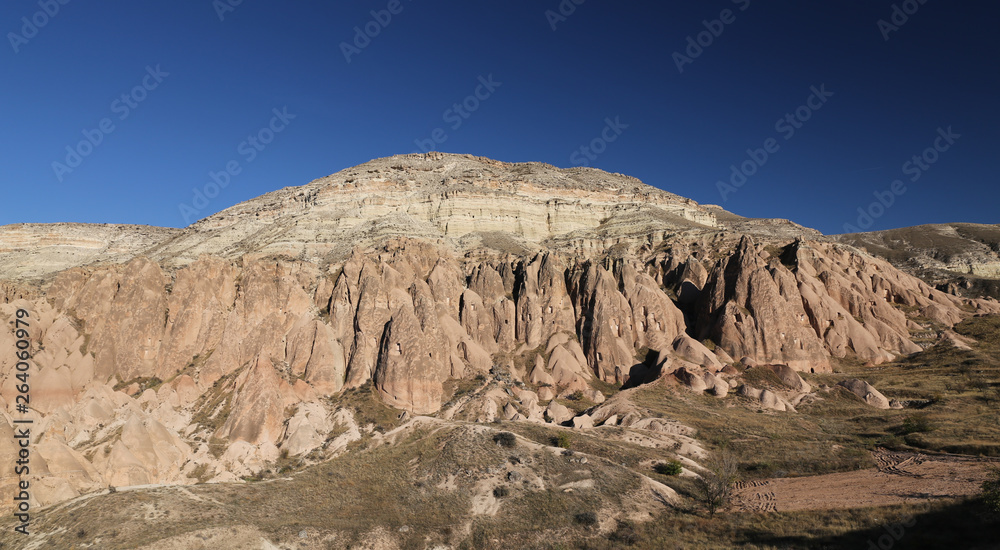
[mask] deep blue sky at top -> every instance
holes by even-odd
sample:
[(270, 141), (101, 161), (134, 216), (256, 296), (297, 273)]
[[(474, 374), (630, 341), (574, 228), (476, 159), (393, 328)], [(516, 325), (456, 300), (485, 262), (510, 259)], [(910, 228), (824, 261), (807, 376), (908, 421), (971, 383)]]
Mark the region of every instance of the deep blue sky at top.
[[(341, 48), (390, 1), (245, 0), (221, 20), (212, 0), (108, 2), (69, 1), (34, 34), (21, 17), (43, 21), (38, 0), (6, 0), (1, 6), (0, 165), (3, 169), (0, 224), (61, 221), (185, 226), (180, 208), (233, 160), (241, 171), (220, 194), (199, 207), (195, 220), (274, 189), (301, 184), (374, 158), (415, 151), (439, 127), (447, 140), (434, 148), (513, 161), (541, 161), (568, 168), (586, 157), (573, 153), (600, 136), (609, 117), (629, 126), (589, 164), (600, 169), (633, 175), (654, 186), (747, 216), (789, 218), (827, 233), (839, 233), (899, 178), (907, 189), (870, 223), (872, 229), (951, 221), (999, 223), (1000, 97), (998, 3), (928, 0), (885, 40), (877, 22), (893, 16), (893, 1), (818, 2), (745, 0), (619, 2), (586, 0), (553, 29), (546, 11), (560, 12), (560, 0), (402, 0), (402, 10), (348, 63)], [(723, 198), (717, 185), (770, 137), (779, 147), (737, 191)], [(735, 18), (680, 73), (673, 58), (727, 8)], [(789, 139), (774, 125), (806, 102), (813, 85), (834, 93)], [(107, 117), (115, 127), (59, 180), (52, 167)], [(940, 127), (961, 136), (913, 181), (903, 164), (934, 145)], [(245, 140), (270, 124), (275, 107), (295, 116), (250, 162)], [(476, 91), (479, 77), (501, 83), (458, 127), (446, 111)], [(116, 100), (143, 82), (148, 66), (170, 74), (126, 111)]]

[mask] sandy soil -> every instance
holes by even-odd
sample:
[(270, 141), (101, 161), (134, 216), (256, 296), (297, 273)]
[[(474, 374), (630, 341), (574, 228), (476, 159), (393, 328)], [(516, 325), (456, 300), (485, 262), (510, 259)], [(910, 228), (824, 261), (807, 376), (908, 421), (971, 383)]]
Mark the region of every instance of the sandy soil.
[(878, 467), (874, 469), (806, 477), (773, 479), (738, 483), (733, 500), (736, 509), (755, 511), (786, 511), (849, 508), (889, 505), (969, 496), (978, 493), (981, 484), (986, 478), (988, 462), (974, 458), (946, 457), (880, 451), (874, 454)]

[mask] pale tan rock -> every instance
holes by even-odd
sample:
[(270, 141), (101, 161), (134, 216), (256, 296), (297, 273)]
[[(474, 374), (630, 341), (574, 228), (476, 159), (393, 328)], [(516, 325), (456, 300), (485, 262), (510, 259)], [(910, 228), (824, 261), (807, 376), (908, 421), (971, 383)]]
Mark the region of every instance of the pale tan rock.
[(693, 370), (689, 370), (691, 367), (680, 367), (672, 373), (673, 375), (681, 384), (695, 392), (702, 392), (709, 388), (706, 385), (703, 373)]
[(735, 361), (729, 354), (725, 352), (722, 348), (717, 347), (713, 352), (721, 363), (728, 365), (734, 363)]
[[(36, 444), (34, 449), (44, 460), (49, 474), (66, 481), (76, 494), (85, 493), (102, 488), (102, 479), (98, 472), (84, 456), (75, 451), (63, 442), (53, 438), (47, 438)], [(40, 501), (45, 501), (49, 503), (60, 502), (59, 498), (40, 498)]]
[[(443, 390), (442, 374), (447, 370), (441, 362), (448, 358), (441, 355), (442, 349), (436, 348), (411, 311), (401, 307), (393, 315), (385, 330), (375, 377), (375, 385), (385, 401), (395, 407), (407, 410), (414, 414), (426, 414), (435, 412), (440, 409)], [(467, 349), (471, 349), (471, 342), (465, 342)]]
[(787, 364), (796, 370), (811, 369), (830, 371), (828, 356), (816, 334), (805, 321), (806, 316), (792, 276), (780, 263), (767, 264), (758, 254), (751, 238), (743, 236), (735, 253), (714, 268), (698, 302), (698, 322), (701, 327), (701, 338), (710, 338), (732, 356), (749, 357), (760, 362)]
[[(599, 405), (590, 420), (667, 430), (643, 411), (612, 408), (590, 382), (651, 381), (656, 371), (722, 398), (738, 383), (734, 357), (748, 365), (788, 365), (775, 371), (793, 391), (740, 390), (767, 409), (792, 411), (810, 389), (796, 372), (829, 370), (829, 356), (857, 358), (874, 365), (919, 350), (909, 331), (942, 330), (973, 313), (1000, 312), (1000, 302), (965, 299), (936, 290), (879, 259), (788, 222), (748, 220), (662, 192), (621, 175), (532, 164), (512, 165), (461, 155), (397, 156), (235, 206), (179, 232), (137, 228), (100, 229), (68, 224), (0, 228), (0, 273), (52, 273), (47, 290), (30, 281), (0, 282), (0, 313), (9, 320), (17, 306), (33, 310), (36, 346), (32, 371), (37, 439), (51, 447), (38, 456), (46, 501), (92, 490), (69, 473), (77, 452), (85, 450), (101, 483), (182, 482), (200, 465), (208, 465), (215, 480), (231, 480), (272, 466), (282, 449), (299, 456), (314, 451), (329, 431), (322, 403), (335, 403), (341, 390), (372, 382), (388, 404), (420, 415), (437, 412), (444, 380), (490, 374), (487, 384), (459, 413), (471, 420), (569, 418), (553, 399), (580, 393)], [(191, 423), (200, 406), (225, 395), (230, 417), (214, 435)], [(10, 415), (15, 395), (12, 356), (0, 354), (0, 404)], [(537, 393), (506, 387), (506, 373), (540, 387)], [(158, 390), (140, 393), (139, 377), (165, 380)], [(202, 440), (214, 437), (226, 446), (218, 460)], [(0, 349), (13, 349), (13, 335), (0, 330)], [(945, 331), (941, 339), (969, 344)], [(686, 319), (673, 300), (694, 312)], [(876, 393), (861, 396), (880, 407)], [(0, 459), (11, 450), (0, 441)]]
[(799, 374), (794, 370), (785, 365), (767, 365), (766, 367), (777, 375), (780, 380), (795, 391), (801, 393), (809, 393), (811, 390), (811, 386), (803, 380)]
[(719, 358), (703, 344), (684, 334), (680, 334), (672, 343), (673, 352), (688, 361), (709, 369), (714, 372), (722, 369), (723, 365)]
[(158, 360), (161, 366), (161, 373), (168, 375), (182, 370), (195, 360), (195, 356), (204, 355), (220, 344), (230, 308), (237, 298), (236, 269), (229, 261), (209, 256), (201, 256), (193, 263), (175, 273), (172, 289), (167, 301), (168, 313)]
[(703, 377), (706, 388), (712, 395), (722, 398), (728, 395), (730, 387), (728, 382), (721, 375), (705, 372)]
[(74, 403), (75, 397), (71, 382), (71, 375), (68, 368), (58, 368), (48, 367), (41, 370), (37, 376), (32, 377), (31, 391), (32, 407), (45, 414), (50, 413), (61, 407), (69, 407)]
[(555, 392), (553, 388), (549, 386), (543, 386), (538, 389), (537, 395), (540, 401), (549, 401), (555, 398)]
[(578, 429), (589, 429), (594, 427), (594, 422), (592, 417), (586, 414), (584, 414), (577, 416), (573, 417), (572, 422), (573, 428)]
[(586, 381), (590, 376), (585, 366), (579, 363), (574, 355), (561, 345), (557, 345), (551, 352), (548, 366), (557, 387), (569, 389), (573, 391), (582, 391), (588, 387)]
[(545, 370), (545, 362), (541, 355), (536, 355), (534, 367), (529, 376), (529, 381), (533, 384), (540, 386), (551, 386), (555, 385), (555, 381), (551, 375)]
[(189, 405), (197, 400), (201, 393), (193, 379), (187, 375), (181, 375), (172, 382), (174, 388), (182, 405)]
[(287, 452), (288, 456), (301, 456), (322, 446), (328, 433), (333, 429), (333, 424), (326, 410), (320, 403), (313, 401), (299, 404), (296, 413), (289, 419), (279, 448)]
[(545, 416), (550, 421), (557, 424), (562, 424), (571, 420), (574, 416), (573, 411), (554, 400), (549, 402), (549, 404), (545, 410)]
[(596, 404), (602, 403), (607, 399), (602, 392), (593, 388), (589, 388), (585, 390), (584, 389), (583, 393), (585, 397)]
[(461, 356), (472, 372), (481, 373), (485, 373), (489, 371), (492, 366), (492, 356), (476, 342), (470, 339), (465, 339), (458, 346)]
[(270, 360), (260, 355), (255, 362), (238, 377), (229, 391), (234, 391), (236, 395), (228, 418), (219, 431), (219, 435), (232, 441), (241, 440), (254, 445), (265, 443), (275, 444), (280, 438), (283, 428), (284, 409), (285, 403), (279, 387), (286, 382), (279, 378)]
[(972, 350), (971, 345), (973, 341), (958, 334), (951, 330), (946, 330), (941, 333), (940, 340), (947, 342), (958, 349), (967, 350)]
[(838, 385), (847, 389), (862, 399), (870, 406), (881, 409), (889, 409), (890, 405), (889, 400), (881, 393), (868, 383), (858, 379), (850, 379), (839, 382)]
[(764, 389), (759, 389), (743, 384), (737, 390), (737, 394), (759, 402), (761, 407), (765, 409), (769, 409), (783, 412), (789, 410), (794, 410), (790, 403), (777, 394), (770, 390)]

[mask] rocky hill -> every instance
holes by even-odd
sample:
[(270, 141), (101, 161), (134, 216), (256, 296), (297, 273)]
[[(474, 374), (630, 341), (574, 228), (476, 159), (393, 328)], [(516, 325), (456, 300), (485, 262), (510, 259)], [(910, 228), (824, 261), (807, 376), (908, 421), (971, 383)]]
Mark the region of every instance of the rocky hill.
[(38, 279), (69, 268), (96, 262), (108, 262), (115, 263), (129, 260), (154, 245), (182, 232), (176, 229), (145, 226), (97, 224), (61, 224), (23, 224), (0, 226), (0, 278), (9, 280)]
[[(537, 163), (511, 164), (461, 155), (429, 154), (375, 160), (299, 187), (286, 188), (238, 205), (180, 230), (109, 226), (14, 226), (0, 229), (4, 284), (0, 282), (0, 313), (10, 321), (19, 307), (32, 314), (31, 410), (34, 451), (44, 466), (31, 475), (34, 505), (49, 506), (109, 487), (234, 481), (273, 469), (294, 458), (297, 469), (323, 462), (370, 438), (393, 439), (373, 418), (398, 420), (426, 416), (449, 422), (507, 421), (588, 430), (599, 424), (656, 434), (693, 468), (706, 455), (689, 427), (658, 418), (619, 395), (619, 390), (658, 381), (736, 404), (789, 414), (818, 397), (802, 375), (831, 372), (843, 362), (878, 366), (952, 336), (949, 328), (972, 315), (1000, 313), (1000, 302), (945, 293), (879, 258), (784, 220), (750, 220), (652, 188), (631, 177), (588, 169), (563, 170)], [(14, 495), (13, 423), (18, 382), (13, 354), (1, 354), (0, 494)], [(901, 407), (864, 382), (844, 385), (872, 407)], [(673, 501), (673, 490), (643, 481), (641, 490)], [(0, 335), (0, 349), (14, 349), (14, 328)]]
[(414, 238), (441, 245), (454, 253), (485, 250), (523, 255), (545, 250), (599, 257), (616, 244), (654, 246), (680, 233), (710, 235), (724, 229), (734, 232), (791, 238), (798, 236), (822, 237), (819, 233), (785, 220), (759, 220), (740, 217), (713, 205), (705, 206), (645, 184), (633, 177), (587, 168), (560, 169), (541, 163), (504, 163), (480, 157), (433, 153), (380, 158), (298, 187), (288, 187), (245, 202), (204, 219), (183, 230), (137, 226), (93, 226), (77, 224), (25, 224), (0, 228), (0, 279), (40, 278), (78, 265), (120, 263), (141, 255), (170, 270), (188, 265), (204, 254), (227, 259), (274, 257), (303, 260), (325, 267), (345, 260), (356, 246), (372, 246), (391, 236)]
[(887, 259), (897, 267), (952, 293), (970, 296), (989, 296), (1000, 299), (1000, 225), (955, 223), (951, 224), (937, 224), (865, 233), (839, 235), (834, 237), (838, 241), (850, 244)]

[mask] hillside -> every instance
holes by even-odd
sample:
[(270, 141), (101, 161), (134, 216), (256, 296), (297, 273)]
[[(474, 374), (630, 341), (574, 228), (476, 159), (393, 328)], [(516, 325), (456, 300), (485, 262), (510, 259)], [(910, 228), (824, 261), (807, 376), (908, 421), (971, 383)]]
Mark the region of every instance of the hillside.
[(839, 235), (835, 237), (839, 241), (863, 248), (870, 253), (884, 257), (898, 267), (952, 293), (970, 296), (988, 296), (1000, 299), (1000, 225), (955, 223), (928, 225), (865, 233)]
[[(844, 482), (857, 489), (908, 467), (883, 452), (1000, 455), (993, 390), (1000, 382), (996, 300), (943, 292), (878, 256), (786, 220), (751, 220), (685, 199), (623, 175), (529, 163), (510, 164), (464, 155), (427, 154), (380, 159), (240, 204), (179, 230), (126, 226), (11, 226), (0, 229), (0, 311), (12, 328), (0, 334), (0, 350), (26, 339), (33, 360), (20, 372), (14, 354), (0, 354), (0, 494), (13, 496), (19, 481), (29, 480), (38, 527), (32, 544), (113, 548), (186, 548), (197, 538), (212, 547), (459, 547), (544, 547), (553, 540), (613, 541), (626, 526), (651, 547), (661, 534), (645, 523), (664, 514), (701, 513), (696, 486), (725, 452), (733, 452), (745, 480), (867, 471)], [(957, 463), (951, 456), (943, 467), (964, 471), (962, 483), (938, 483), (921, 498), (904, 497), (924, 485), (898, 484), (890, 497), (871, 499), (870, 506), (907, 506), (938, 514), (937, 500), (969, 497), (986, 475), (986, 458)], [(797, 492), (770, 481), (776, 492), (745, 495), (733, 505), (761, 513), (816, 510), (784, 495)], [(31, 419), (32, 473), (15, 475), (15, 419)], [(899, 431), (919, 413), (935, 415), (933, 434)], [(22, 374), (30, 380), (30, 409), (17, 410)], [(18, 309), (32, 322), (27, 335), (17, 332)], [(821, 536), (852, 536), (848, 527), (832, 527)], [(931, 463), (916, 476), (942, 477)], [(680, 476), (660, 473), (676, 459)]]

